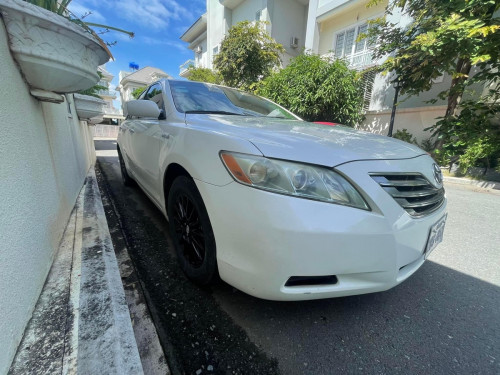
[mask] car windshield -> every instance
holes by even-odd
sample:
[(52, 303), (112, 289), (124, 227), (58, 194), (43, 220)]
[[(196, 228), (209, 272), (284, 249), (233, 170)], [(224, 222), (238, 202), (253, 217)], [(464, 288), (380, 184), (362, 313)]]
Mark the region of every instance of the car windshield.
[(182, 81), (170, 81), (170, 86), (175, 106), (178, 111), (186, 113), (204, 113), (234, 115), (249, 116), (264, 116), (276, 118), (292, 119), (297, 120), (296, 116), (270, 101), (254, 95), (235, 89), (198, 82)]

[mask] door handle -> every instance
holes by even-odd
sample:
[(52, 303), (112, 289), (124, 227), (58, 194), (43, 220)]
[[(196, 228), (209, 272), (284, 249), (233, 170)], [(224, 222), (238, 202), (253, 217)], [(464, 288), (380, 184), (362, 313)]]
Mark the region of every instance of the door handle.
[(162, 133), (161, 136), (163, 139), (168, 139), (170, 138), (170, 134), (164, 133)]
[(129, 132), (133, 134), (134, 133), (136, 132), (132, 129), (129, 129)]

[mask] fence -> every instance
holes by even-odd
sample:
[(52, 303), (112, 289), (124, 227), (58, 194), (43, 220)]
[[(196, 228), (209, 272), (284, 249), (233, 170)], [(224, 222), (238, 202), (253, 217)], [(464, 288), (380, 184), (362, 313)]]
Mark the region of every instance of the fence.
[(113, 138), (117, 138), (118, 134), (119, 126), (115, 125), (111, 125), (97, 124), (94, 129), (94, 137)]

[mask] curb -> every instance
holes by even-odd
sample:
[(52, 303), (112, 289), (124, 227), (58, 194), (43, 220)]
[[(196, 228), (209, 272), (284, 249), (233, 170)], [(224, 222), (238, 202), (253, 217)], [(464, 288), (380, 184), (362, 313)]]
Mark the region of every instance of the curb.
[(92, 165), (89, 171), (70, 217), (50, 271), (9, 371), (9, 375), (35, 373), (143, 375), (143, 370), (115, 254), (108, 227), (94, 170)]
[(485, 189), (494, 190), (500, 190), (500, 182), (474, 180), (466, 178), (443, 176), (444, 183), (445, 182), (447, 182), (457, 184), (466, 185), (470, 185)]

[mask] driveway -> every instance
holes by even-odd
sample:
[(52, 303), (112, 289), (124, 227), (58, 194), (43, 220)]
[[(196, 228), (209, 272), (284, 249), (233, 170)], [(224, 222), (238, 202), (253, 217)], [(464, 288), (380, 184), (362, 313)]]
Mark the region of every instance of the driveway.
[(201, 289), (190, 283), (178, 269), (167, 231), (167, 221), (137, 186), (127, 188), (122, 186), (114, 141), (96, 141), (100, 171), (98, 175), (101, 190), (107, 202), (105, 206), (114, 242), (125, 242), (144, 288), (162, 343), (169, 356), (173, 372), (237, 374), (325, 374), (348, 373), (393, 374), (500, 374), (500, 195), (451, 184), (445, 186), (449, 200), (449, 212), (444, 242), (436, 249), (421, 269), (404, 283), (386, 292), (359, 296), (304, 302), (270, 302), (251, 297), (222, 282), (209, 288)]

